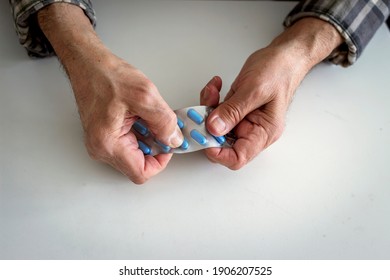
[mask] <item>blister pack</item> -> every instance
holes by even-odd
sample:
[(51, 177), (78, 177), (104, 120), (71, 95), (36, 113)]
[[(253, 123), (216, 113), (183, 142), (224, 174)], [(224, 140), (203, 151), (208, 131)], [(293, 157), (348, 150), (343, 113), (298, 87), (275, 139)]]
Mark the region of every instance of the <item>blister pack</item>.
[(205, 124), (207, 118), (213, 109), (212, 107), (204, 106), (194, 106), (181, 109), (175, 110), (177, 117), (177, 123), (183, 134), (184, 140), (181, 146), (177, 148), (172, 148), (162, 143), (154, 137), (142, 119), (137, 120), (132, 127), (132, 130), (137, 138), (139, 147), (145, 155), (152, 155), (152, 156), (163, 153), (186, 153), (196, 151), (207, 148), (216, 147), (229, 147), (233, 145), (234, 141), (233, 135), (215, 136), (209, 133)]

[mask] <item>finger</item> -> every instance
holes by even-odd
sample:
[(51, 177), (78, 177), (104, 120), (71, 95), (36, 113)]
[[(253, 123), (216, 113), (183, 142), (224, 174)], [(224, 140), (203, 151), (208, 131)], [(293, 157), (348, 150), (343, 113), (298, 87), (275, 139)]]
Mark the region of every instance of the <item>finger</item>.
[[(210, 161), (221, 164), (233, 170), (237, 170), (241, 168), (254, 158), (254, 157), (264, 149), (266, 141), (266, 137), (259, 136), (259, 129), (255, 129), (251, 128), (252, 125), (247, 122), (245, 123), (240, 123), (234, 132), (240, 136), (231, 148), (214, 148), (206, 149), (205, 152)], [(250, 129), (252, 132), (248, 133)]]
[(222, 87), (222, 81), (220, 77), (216, 76), (212, 78), (202, 90), (200, 94), (200, 104), (203, 105), (207, 106), (216, 107), (219, 103), (220, 95), (220, 91)]
[[(218, 163), (227, 167), (233, 170), (237, 170), (241, 168), (249, 162), (253, 157), (250, 152), (246, 147), (245, 141), (243, 139), (239, 139), (236, 143), (236, 147), (230, 148), (216, 148), (206, 149), (205, 153), (209, 160), (215, 163)], [(239, 149), (238, 146), (243, 146), (245, 149)]]
[(242, 87), (239, 92), (235, 92), (231, 89), (228, 94), (229, 98), (219, 105), (210, 115), (207, 121), (207, 127), (211, 134), (218, 136), (224, 135), (230, 131), (249, 114), (249, 113), (270, 101), (260, 95), (259, 91), (255, 88), (246, 87)]
[(155, 87), (149, 91), (144, 93), (144, 96), (141, 97), (141, 101), (137, 101), (138, 107), (134, 110), (136, 114), (145, 121), (149, 129), (156, 138), (161, 142), (173, 148), (179, 147), (183, 141), (183, 136), (181, 131), (177, 124), (177, 116), (173, 111), (163, 99)]
[(134, 135), (130, 132), (129, 134), (122, 136), (116, 146), (112, 160), (110, 164), (127, 176), (130, 180), (137, 184), (141, 184), (145, 183), (148, 179), (162, 171), (167, 165), (173, 154), (161, 154), (154, 157), (152, 156), (145, 156), (139, 148)]

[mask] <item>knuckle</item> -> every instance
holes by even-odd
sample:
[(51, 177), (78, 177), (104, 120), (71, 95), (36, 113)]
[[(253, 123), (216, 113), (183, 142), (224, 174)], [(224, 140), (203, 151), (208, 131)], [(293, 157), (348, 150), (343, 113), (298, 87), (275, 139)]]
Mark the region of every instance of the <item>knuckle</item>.
[(245, 166), (247, 164), (248, 160), (245, 158), (241, 157), (235, 165), (234, 167), (235, 169), (233, 170), (238, 170)]
[(137, 86), (138, 98), (141, 103), (141, 104), (145, 104), (149, 105), (150, 104), (154, 104), (156, 97), (157, 88), (156, 87), (150, 80), (146, 79), (143, 81)]
[(257, 135), (263, 144), (263, 149), (267, 148), (269, 146), (278, 140), (282, 135), (284, 131), (285, 126), (285, 122), (284, 115), (282, 114), (274, 114), (266, 115), (266, 114), (262, 116), (262, 120), (259, 124), (259, 128)]
[(165, 108), (161, 108), (157, 109), (156, 107), (156, 115), (155, 122), (157, 126), (162, 127), (169, 126), (173, 126), (177, 123), (177, 119), (176, 115), (172, 110)]
[(155, 85), (152, 81), (147, 78), (146, 78), (143, 83), (143, 87), (144, 91), (153, 92), (157, 90), (156, 86)]
[(145, 183), (148, 179), (140, 175), (137, 175), (129, 177), (130, 180), (137, 185), (141, 185)]
[(274, 142), (278, 140), (282, 135), (284, 131), (284, 126), (277, 126), (274, 133), (273, 140)]
[(232, 164), (229, 168), (229, 169), (234, 170), (235, 170), (235, 171), (240, 169), (245, 166), (248, 162), (249, 161), (247, 157), (243, 155), (240, 155), (234, 163), (235, 164)]
[(164, 124), (169, 126), (170, 127), (174, 128), (177, 124), (177, 119), (176, 114), (172, 111), (167, 111), (165, 116), (163, 117), (165, 118), (161, 118), (161, 120)]
[(155, 96), (149, 91), (140, 91), (138, 95), (138, 100), (139, 104), (142, 104), (142, 106), (146, 107), (154, 104)]
[(240, 169), (242, 167), (237, 164), (233, 164), (235, 165), (229, 166), (229, 170), (230, 169), (234, 171), (236, 171)]
[(142, 171), (142, 170), (135, 170), (124, 173), (130, 180), (137, 185), (141, 185), (145, 183), (148, 179)]
[(285, 126), (283, 121), (277, 121), (273, 124), (272, 129), (272, 131), (270, 131), (269, 130), (268, 135), (270, 135), (269, 140), (269, 145), (277, 141), (282, 135), (284, 131)]
[(237, 123), (243, 119), (245, 117), (241, 107), (237, 104), (235, 104), (231, 102), (225, 102), (224, 106), (225, 106), (224, 114), (226, 118), (232, 122), (233, 123)]
[(174, 112), (170, 110), (161, 110), (154, 114), (159, 117), (154, 118), (152, 122), (150, 122), (149, 127), (153, 134), (158, 137), (160, 141), (166, 142), (168, 141), (168, 137), (169, 139), (173, 134), (177, 125), (177, 118)]

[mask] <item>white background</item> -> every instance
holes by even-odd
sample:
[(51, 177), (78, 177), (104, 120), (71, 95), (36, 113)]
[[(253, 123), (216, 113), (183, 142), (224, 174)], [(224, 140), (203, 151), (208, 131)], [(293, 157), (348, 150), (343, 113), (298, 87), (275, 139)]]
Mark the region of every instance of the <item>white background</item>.
[[(389, 85), (390, 37), (386, 27), (381, 28), (359, 61), (349, 69), (323, 64), (313, 70), (298, 90), (287, 117), (287, 127), (281, 139), (241, 170), (235, 172), (209, 162), (201, 152), (174, 156), (166, 170), (141, 187), (133, 184), (109, 166), (90, 160), (83, 145), (82, 131), (70, 86), (56, 59), (30, 60), (18, 44), (8, 6), (5, 0), (0, 7), (0, 259), (388, 259), (390, 255), (390, 173), (390, 104)], [(114, 52), (142, 70), (156, 84), (164, 98), (173, 109), (197, 105), (199, 91), (213, 75), (220, 75), (224, 82), (224, 94), (250, 53), (268, 44), (282, 29), (282, 21), (295, 3), (200, 1), (110, 1), (94, 0), (98, 16), (97, 31), (103, 40)]]

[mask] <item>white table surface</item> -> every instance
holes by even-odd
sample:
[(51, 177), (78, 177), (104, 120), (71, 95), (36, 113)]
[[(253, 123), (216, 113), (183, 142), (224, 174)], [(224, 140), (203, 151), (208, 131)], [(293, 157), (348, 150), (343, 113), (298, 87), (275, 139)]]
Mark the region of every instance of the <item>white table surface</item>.
[[(390, 58), (390, 37), (385, 25), (380, 29), (359, 61), (352, 67), (345, 69), (327, 64), (320, 65), (310, 73), (298, 90), (287, 117), (287, 127), (281, 139), (241, 170), (235, 171), (210, 163), (201, 152), (174, 156), (166, 170), (142, 186), (136, 186), (110, 167), (90, 160), (84, 147), (82, 131), (70, 86), (56, 59), (30, 60), (17, 42), (6, 0), (0, 7), (0, 259), (296, 259), (390, 259), (390, 95), (389, 88)], [(295, 3), (214, 1), (112, 1), (94, 0), (98, 16), (98, 32), (104, 41), (113, 51), (145, 72), (154, 82), (170, 106), (175, 109), (198, 104), (198, 92), (213, 75), (219, 74), (224, 82), (224, 94), (249, 54), (265, 45), (282, 30), (281, 21)]]

